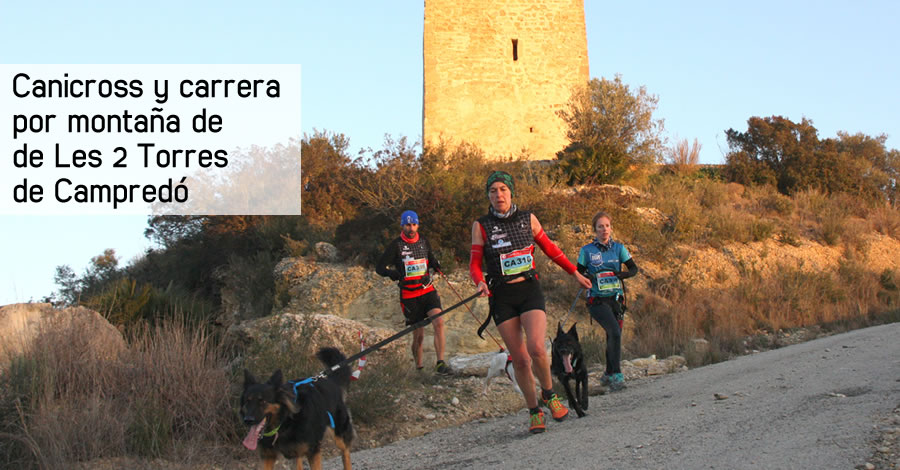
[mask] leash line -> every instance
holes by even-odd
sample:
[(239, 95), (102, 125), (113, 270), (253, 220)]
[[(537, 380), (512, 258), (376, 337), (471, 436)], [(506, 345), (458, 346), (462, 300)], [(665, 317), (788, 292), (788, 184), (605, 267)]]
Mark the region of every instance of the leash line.
[[(438, 271), (445, 283), (450, 287), (451, 291), (455, 294), (457, 298), (461, 300), (462, 298), (456, 289), (452, 285), (442, 271)], [(501, 351), (505, 351), (505, 347), (488, 331), (487, 332), (490, 338), (497, 344)], [(466, 303), (466, 308), (473, 318), (477, 321), (479, 321), (470, 307)]]
[(566, 315), (561, 323), (563, 325), (565, 325), (569, 316), (577, 303), (581, 293), (584, 289), (585, 288), (579, 288), (579, 289)]
[(320, 377), (331, 372), (335, 371), (367, 354), (377, 350), (388, 344), (417, 329), (428, 325), (434, 320), (480, 296), (480, 291), (445, 309), (437, 315), (428, 317), (412, 325), (377, 343), (362, 351), (347, 358), (339, 363), (324, 370), (316, 377)]

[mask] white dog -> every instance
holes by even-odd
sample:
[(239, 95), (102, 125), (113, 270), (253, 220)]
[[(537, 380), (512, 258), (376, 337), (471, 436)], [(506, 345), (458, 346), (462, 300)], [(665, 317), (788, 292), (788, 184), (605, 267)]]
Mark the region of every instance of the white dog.
[(483, 395), (487, 394), (488, 388), (493, 378), (505, 375), (511, 380), (516, 391), (521, 394), (522, 392), (518, 385), (516, 380), (514, 368), (508, 354), (505, 350), (502, 350), (494, 355), (491, 360), (485, 381)]

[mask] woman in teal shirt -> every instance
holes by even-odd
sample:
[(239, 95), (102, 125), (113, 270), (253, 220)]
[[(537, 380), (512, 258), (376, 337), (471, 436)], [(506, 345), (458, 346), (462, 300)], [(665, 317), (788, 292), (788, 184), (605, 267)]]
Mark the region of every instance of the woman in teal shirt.
[[(610, 387), (611, 391), (617, 391), (625, 388), (623, 376), (621, 372), (621, 345), (624, 291), (622, 281), (637, 274), (638, 268), (630, 254), (622, 243), (612, 240), (611, 216), (601, 211), (594, 215), (592, 223), (596, 236), (595, 240), (581, 248), (577, 262), (578, 271), (591, 280), (592, 284), (588, 299), (588, 308), (591, 315), (605, 330), (607, 342), (606, 353), (606, 370), (600, 382)], [(622, 270), (623, 263), (627, 270)]]

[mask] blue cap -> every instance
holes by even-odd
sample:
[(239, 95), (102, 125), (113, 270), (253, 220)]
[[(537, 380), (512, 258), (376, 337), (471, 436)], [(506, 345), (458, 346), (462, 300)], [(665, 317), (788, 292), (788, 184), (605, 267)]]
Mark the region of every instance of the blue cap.
[(412, 224), (419, 224), (418, 215), (414, 211), (408, 210), (401, 213), (401, 225)]

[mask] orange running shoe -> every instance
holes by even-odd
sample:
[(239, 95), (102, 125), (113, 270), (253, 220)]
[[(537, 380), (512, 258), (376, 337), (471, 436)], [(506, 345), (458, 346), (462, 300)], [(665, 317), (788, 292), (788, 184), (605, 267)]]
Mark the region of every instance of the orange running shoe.
[(561, 401), (556, 393), (553, 393), (549, 399), (545, 400), (542, 399), (543, 404), (549, 409), (554, 420), (558, 421), (562, 421), (568, 416), (569, 412), (568, 408), (561, 403)]
[(541, 433), (545, 431), (544, 416), (543, 411), (537, 411), (539, 412), (530, 414), (529, 430), (532, 434)]

